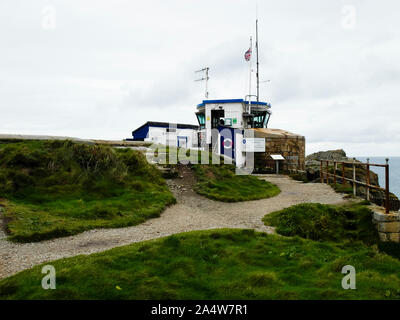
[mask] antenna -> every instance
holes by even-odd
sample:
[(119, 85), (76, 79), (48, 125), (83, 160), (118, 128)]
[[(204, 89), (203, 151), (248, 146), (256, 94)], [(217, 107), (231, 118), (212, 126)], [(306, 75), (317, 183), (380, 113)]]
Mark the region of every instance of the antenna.
[(267, 83), (265, 84), (270, 83), (271, 83), (271, 80), (262, 80), (264, 81), (260, 81), (260, 83)]
[(195, 80), (196, 81), (205, 81), (205, 98), (208, 99), (209, 94), (208, 89), (209, 71), (209, 67), (205, 67), (205, 68), (195, 71), (195, 73), (203, 72), (205, 73), (203, 77), (199, 79)]

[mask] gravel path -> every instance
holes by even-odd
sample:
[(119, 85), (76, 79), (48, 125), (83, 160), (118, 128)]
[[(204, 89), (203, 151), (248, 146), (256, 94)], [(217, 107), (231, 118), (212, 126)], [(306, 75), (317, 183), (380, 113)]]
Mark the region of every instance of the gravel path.
[(3, 232), (0, 227), (0, 278), (6, 277), (33, 266), (48, 261), (83, 254), (89, 254), (132, 243), (166, 236), (171, 234), (195, 230), (200, 230), (218, 228), (250, 228), (265, 232), (272, 233), (274, 228), (264, 226), (261, 220), (265, 214), (297, 204), (308, 202), (316, 202), (329, 204), (340, 203), (344, 201), (341, 195), (333, 191), (331, 187), (325, 184), (315, 183), (304, 184), (300, 182), (292, 180), (285, 176), (269, 175), (259, 175), (260, 179), (265, 179), (279, 186), (281, 192), (278, 196), (268, 199), (234, 203), (223, 203), (207, 199), (196, 194), (187, 179), (177, 179), (167, 181), (177, 200), (177, 204), (166, 209), (159, 218), (149, 220), (139, 225), (125, 228), (107, 229), (95, 229), (73, 236), (33, 243), (18, 244), (7, 241)]

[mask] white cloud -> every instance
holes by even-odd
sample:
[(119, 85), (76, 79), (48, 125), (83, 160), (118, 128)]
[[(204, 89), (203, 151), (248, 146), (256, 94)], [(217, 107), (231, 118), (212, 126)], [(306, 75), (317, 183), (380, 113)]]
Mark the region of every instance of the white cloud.
[[(197, 76), (194, 71), (205, 66), (210, 66), (210, 98), (243, 98), (248, 89), (248, 68), (242, 56), (248, 47), (249, 35), (253, 34), (256, 3), (243, 0), (165, 1), (158, 0), (144, 1), (70, 1), (64, 0), (44, 1), (3, 0), (0, 4), (0, 112), (2, 116), (0, 132), (11, 133), (69, 135), (87, 138), (101, 138), (118, 139), (130, 136), (131, 131), (148, 120), (195, 123), (195, 106), (204, 98), (204, 83), (193, 82)], [(330, 2), (313, 0), (298, 1), (258, 2), (260, 42), (260, 75), (262, 80), (272, 80), (261, 84), (261, 98), (272, 103), (273, 115), (269, 125), (306, 135), (308, 153), (322, 149), (343, 148), (353, 155), (400, 155), (399, 97), (400, 66), (399, 3), (394, 0), (377, 2), (372, 0), (334, 1)], [(41, 23), (43, 6), (52, 5), (56, 9), (55, 30), (44, 30)], [(355, 29), (343, 29), (342, 24), (342, 6), (351, 4), (356, 8)]]

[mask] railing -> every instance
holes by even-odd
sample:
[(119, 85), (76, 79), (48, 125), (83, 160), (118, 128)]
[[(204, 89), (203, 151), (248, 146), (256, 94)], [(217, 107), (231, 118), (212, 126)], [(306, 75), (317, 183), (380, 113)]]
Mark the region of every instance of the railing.
[[(377, 189), (385, 192), (385, 212), (389, 213), (390, 208), (389, 177), (389, 165), (388, 163), (389, 159), (386, 159), (386, 164), (374, 164), (370, 163), (368, 158), (366, 163), (358, 162), (357, 163), (354, 157), (352, 162), (346, 161), (320, 160), (320, 173), (321, 183), (325, 182), (325, 175), (326, 177), (326, 181), (329, 185), (329, 177), (333, 177), (333, 182), (336, 187), (338, 177), (342, 181), (342, 185), (345, 187), (347, 181), (351, 182), (353, 187), (353, 194), (356, 195), (357, 184), (366, 187), (367, 191), (366, 195), (368, 200), (370, 200), (370, 188)], [(385, 188), (375, 185), (370, 185), (370, 166), (381, 167), (385, 168)], [(365, 182), (359, 181), (356, 180), (356, 166), (366, 166), (366, 177)], [(345, 177), (345, 165), (352, 165), (352, 179)], [(338, 168), (338, 164), (341, 164), (341, 176), (336, 174)], [(333, 163), (333, 174), (329, 172), (329, 163)], [(323, 167), (323, 163), (326, 163), (326, 169), (324, 173)]]

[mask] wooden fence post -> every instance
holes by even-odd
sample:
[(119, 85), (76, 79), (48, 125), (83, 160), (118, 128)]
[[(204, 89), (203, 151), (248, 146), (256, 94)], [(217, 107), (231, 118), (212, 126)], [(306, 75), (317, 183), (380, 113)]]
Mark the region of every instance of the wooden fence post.
[(345, 175), (345, 165), (343, 161), (342, 163), (342, 184), (344, 188), (346, 184)]
[(324, 183), (323, 172), (322, 160), (320, 160), (320, 175), (321, 183)]
[(337, 183), (336, 178), (337, 162), (336, 161), (332, 162), (334, 163), (334, 185), (336, 188), (336, 181)]
[(355, 197), (356, 195), (356, 182), (355, 184), (356, 179), (356, 175), (355, 162), (355, 158), (353, 158), (353, 193)]
[(388, 165), (389, 159), (387, 158), (386, 157), (385, 175), (385, 194), (386, 192), (385, 199), (386, 197), (385, 201), (386, 213), (389, 213), (389, 209), (390, 203), (389, 199), (390, 195), (389, 190), (389, 163)]
[(329, 184), (329, 160), (327, 160), (326, 163), (326, 170), (327, 180), (327, 184)]
[(369, 163), (370, 159), (368, 157), (367, 160), (366, 173), (367, 177), (366, 175), (367, 191), (367, 199), (369, 202), (370, 198), (370, 186), (369, 188), (370, 180), (370, 168)]

